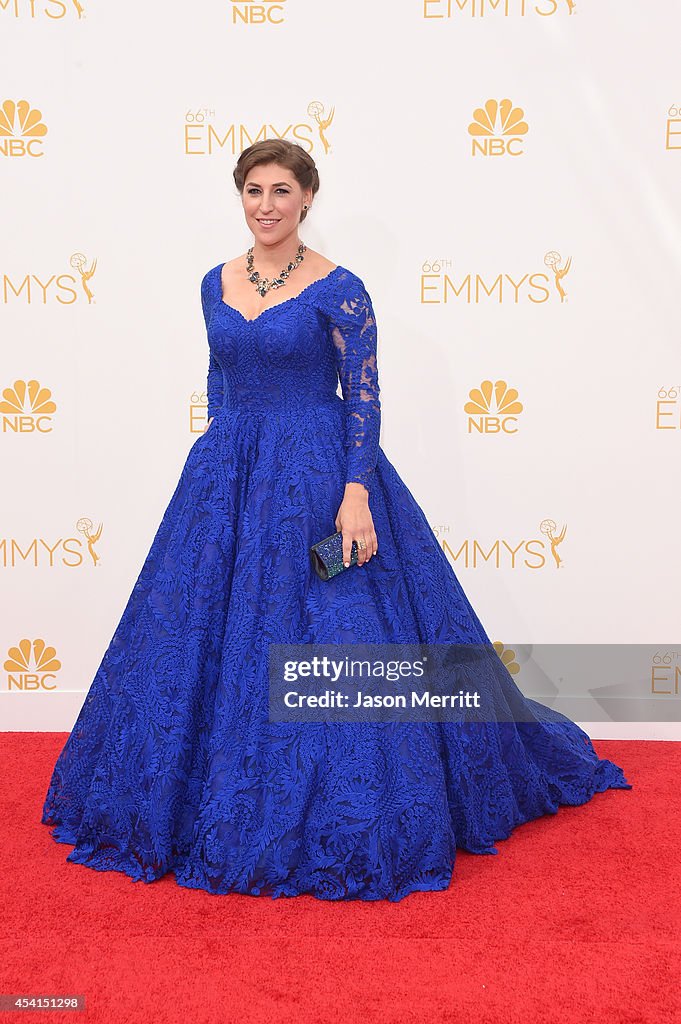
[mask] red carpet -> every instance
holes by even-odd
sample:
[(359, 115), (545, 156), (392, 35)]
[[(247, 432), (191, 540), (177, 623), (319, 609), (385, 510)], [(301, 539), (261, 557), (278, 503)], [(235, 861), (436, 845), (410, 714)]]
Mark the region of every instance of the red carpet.
[(498, 856), (458, 853), (452, 884), (446, 893), (414, 893), (400, 903), (322, 902), (310, 897), (274, 900), (238, 895), (217, 896), (176, 886), (172, 873), (151, 885), (64, 861), (72, 847), (55, 843), (39, 819), (51, 771), (67, 734), (0, 733), (4, 769), (0, 778), (3, 919), (0, 993), (86, 995), (86, 1012), (31, 1011), (28, 1016), (59, 1022), (252, 1022), (382, 1022), (473, 1022), (477, 1024), (583, 1023), (662, 1024), (681, 1021), (680, 803), (681, 743), (594, 741), (597, 752), (621, 765), (634, 789), (597, 793), (590, 803), (524, 824), (498, 846)]

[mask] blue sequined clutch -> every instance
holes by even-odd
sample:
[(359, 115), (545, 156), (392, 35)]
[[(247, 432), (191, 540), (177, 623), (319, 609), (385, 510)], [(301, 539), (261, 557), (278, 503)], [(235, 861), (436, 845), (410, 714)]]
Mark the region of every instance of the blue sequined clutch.
[[(342, 533), (340, 531), (316, 543), (309, 549), (313, 568), (321, 580), (326, 581), (346, 569), (343, 562), (342, 539)], [(353, 540), (351, 550), (350, 567), (357, 564), (358, 547), (357, 542)]]

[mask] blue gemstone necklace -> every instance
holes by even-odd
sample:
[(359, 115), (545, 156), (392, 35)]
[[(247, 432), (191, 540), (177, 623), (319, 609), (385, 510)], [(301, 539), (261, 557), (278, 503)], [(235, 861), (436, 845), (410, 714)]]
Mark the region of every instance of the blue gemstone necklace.
[(246, 268), (250, 281), (254, 283), (256, 289), (261, 296), (264, 296), (270, 288), (278, 288), (284, 285), (291, 271), (297, 268), (304, 258), (304, 253), (307, 247), (302, 242), (298, 248), (296, 258), (291, 262), (280, 272), (279, 276), (272, 279), (271, 281), (267, 278), (260, 279), (260, 273), (255, 270), (253, 265), (254, 259), (254, 246), (250, 247), (247, 253), (247, 259)]

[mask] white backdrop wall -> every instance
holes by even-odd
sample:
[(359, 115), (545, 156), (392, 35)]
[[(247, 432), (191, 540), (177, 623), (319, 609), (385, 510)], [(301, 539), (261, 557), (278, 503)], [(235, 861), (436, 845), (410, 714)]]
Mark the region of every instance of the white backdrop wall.
[[(3, 469), (0, 711), (3, 729), (70, 729), (126, 603), (190, 447), (204, 426), (208, 349), (198, 290), (205, 271), (251, 245), (231, 173), (239, 152), (256, 139), (279, 135), (302, 143), (317, 161), (322, 187), (300, 234), (308, 245), (363, 277), (377, 311), (383, 414), (381, 445), (422, 507), (490, 636), (510, 646), (553, 643), (657, 645), (676, 656), (678, 614), (681, 382), (678, 312), (681, 259), (681, 80), (678, 55), (681, 9), (676, 1), (591, 0), (491, 3), (438, 0), (246, 3), (211, 0), (195, 5), (0, 0), (0, 173), (2, 177), (1, 434)], [(676, 735), (672, 724), (599, 724), (592, 735)], [(478, 408), (484, 381), (497, 385), (488, 408)]]

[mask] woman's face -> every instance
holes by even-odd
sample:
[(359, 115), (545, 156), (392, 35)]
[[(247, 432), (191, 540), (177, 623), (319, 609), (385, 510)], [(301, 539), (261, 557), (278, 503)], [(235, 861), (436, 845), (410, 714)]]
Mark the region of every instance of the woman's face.
[(310, 205), (312, 200), (312, 190), (302, 190), (292, 171), (275, 163), (257, 165), (251, 169), (244, 183), (242, 194), (242, 201), (247, 223), (257, 241), (264, 245), (282, 241), (297, 230), (304, 203)]

